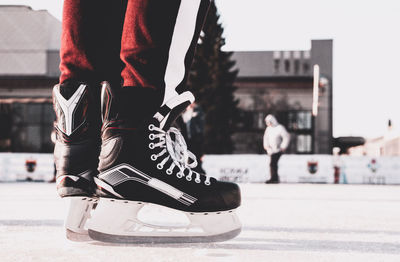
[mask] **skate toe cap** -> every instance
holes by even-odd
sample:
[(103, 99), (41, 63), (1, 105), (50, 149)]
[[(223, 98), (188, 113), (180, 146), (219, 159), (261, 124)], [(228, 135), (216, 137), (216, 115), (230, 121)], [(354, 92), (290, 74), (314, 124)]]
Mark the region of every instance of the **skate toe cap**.
[(228, 182), (222, 182), (220, 186), (221, 188), (220, 194), (225, 203), (227, 207), (227, 209), (234, 209), (240, 206), (241, 202), (241, 194), (239, 186), (237, 184)]

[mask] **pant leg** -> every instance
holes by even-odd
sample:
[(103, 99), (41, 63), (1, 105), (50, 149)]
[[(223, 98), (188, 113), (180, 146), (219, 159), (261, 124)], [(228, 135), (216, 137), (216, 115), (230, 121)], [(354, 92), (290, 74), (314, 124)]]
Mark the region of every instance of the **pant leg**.
[[(195, 47), (211, 0), (170, 0), (166, 1), (154, 0), (129, 0), (127, 6), (121, 44), (121, 59), (124, 65), (121, 75), (124, 87), (133, 87), (150, 90), (153, 103), (158, 107), (170, 98), (184, 91), (189, 69), (192, 61)], [(150, 105), (144, 105), (150, 109)]]
[(61, 76), (60, 77), (60, 83), (69, 79), (73, 79), (92, 82), (93, 81), (98, 82), (104, 80), (114, 81), (120, 79), (120, 73), (123, 65), (119, 58), (122, 29), (127, 0), (64, 0), (63, 10), (61, 43), (60, 56), (61, 60), (60, 65)]
[(271, 180), (274, 181), (279, 181), (278, 168), (278, 162), (282, 154), (282, 153), (279, 152), (271, 155), (270, 164)]

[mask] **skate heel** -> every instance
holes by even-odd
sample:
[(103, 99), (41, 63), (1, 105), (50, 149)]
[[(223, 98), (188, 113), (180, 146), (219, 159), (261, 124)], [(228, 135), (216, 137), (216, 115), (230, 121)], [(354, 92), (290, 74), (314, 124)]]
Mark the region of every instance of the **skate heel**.
[(90, 240), (87, 229), (86, 224), (87, 220), (90, 218), (92, 209), (96, 206), (97, 199), (89, 197), (65, 197), (64, 199), (66, 203), (67, 207), (67, 214), (65, 219), (64, 226), (66, 230), (66, 235), (68, 239), (75, 241), (85, 241)]
[[(217, 212), (199, 213), (195, 213), (185, 212), (149, 203), (133, 201), (114, 199), (101, 198), (91, 218), (88, 222), (88, 231), (89, 235), (92, 239), (105, 242), (120, 243), (187, 243), (216, 242), (228, 240), (238, 235), (241, 230), (241, 225), (236, 215), (235, 210)], [(166, 214), (157, 214), (165, 219), (164, 223), (154, 223), (154, 221), (144, 220), (140, 218), (142, 213), (147, 207), (158, 209), (162, 208)], [(175, 223), (167, 221), (169, 216), (168, 212), (182, 213), (183, 216), (187, 218), (187, 223)]]

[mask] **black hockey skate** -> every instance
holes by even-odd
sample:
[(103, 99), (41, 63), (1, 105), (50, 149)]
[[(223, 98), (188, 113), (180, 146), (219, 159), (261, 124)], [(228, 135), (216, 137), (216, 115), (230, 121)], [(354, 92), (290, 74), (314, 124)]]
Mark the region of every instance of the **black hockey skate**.
[(67, 232), (67, 238), (74, 240), (84, 240), (89, 237), (85, 228), (85, 224), (97, 199), (94, 197), (96, 186), (93, 179), (97, 174), (98, 157), (100, 148), (100, 99), (95, 97), (94, 91), (86, 83), (73, 81), (68, 81), (60, 85), (56, 85), (53, 90), (53, 98), (54, 108), (56, 115), (55, 129), (57, 138), (55, 144), (54, 156), (55, 160), (57, 175), (56, 173), (57, 190), (60, 196), (66, 199), (69, 206), (65, 225)]
[[(194, 99), (193, 95), (189, 92), (185, 92), (171, 99), (152, 117), (139, 124), (133, 123), (128, 119), (119, 119), (120, 110), (130, 110), (118, 101), (118, 93), (112, 92), (108, 84), (104, 84), (102, 92), (102, 113), (103, 117), (102, 140), (99, 168), (100, 174), (95, 180), (103, 195), (100, 199), (89, 223), (89, 235), (94, 239), (109, 242), (136, 243), (179, 242), (207, 242), (222, 241), (233, 238), (240, 233), (241, 226), (234, 210), (239, 206), (241, 200), (239, 187), (232, 183), (222, 182), (192, 170), (196, 165), (196, 160), (193, 154), (187, 150), (184, 139), (177, 129), (170, 127), (171, 123)], [(174, 226), (154, 224), (141, 220), (141, 210), (147, 206), (151, 206), (155, 208), (165, 207), (167, 212), (178, 212), (186, 215), (187, 221), (184, 225)]]

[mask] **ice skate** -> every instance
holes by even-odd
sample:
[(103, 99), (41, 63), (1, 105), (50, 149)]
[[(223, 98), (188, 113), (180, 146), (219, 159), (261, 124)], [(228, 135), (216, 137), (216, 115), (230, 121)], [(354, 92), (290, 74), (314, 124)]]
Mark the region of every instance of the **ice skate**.
[[(112, 92), (110, 86), (105, 82), (102, 92), (102, 113), (103, 117), (102, 140), (99, 168), (100, 174), (95, 180), (102, 194), (89, 222), (89, 234), (93, 239), (108, 242), (131, 243), (148, 243), (211, 242), (231, 239), (240, 233), (241, 225), (236, 215), (235, 211), (240, 204), (240, 189), (236, 184), (223, 182), (191, 170), (196, 166), (196, 160), (194, 156), (187, 148), (183, 138), (178, 130), (170, 127), (171, 123), (180, 112), (195, 100), (191, 92), (185, 92), (170, 99), (158, 111), (154, 116), (139, 124), (126, 119), (119, 118), (121, 110), (130, 110), (118, 101), (118, 94)], [(161, 208), (181, 214), (186, 218), (186, 222), (174, 225), (158, 223), (152, 223), (141, 214), (145, 208)]]
[(90, 215), (90, 211), (94, 207), (97, 200), (94, 196), (96, 186), (92, 178), (97, 174), (97, 169), (99, 149), (99, 128), (96, 114), (100, 120), (99, 110), (91, 91), (86, 83), (68, 81), (60, 85), (56, 85), (53, 90), (53, 101), (57, 119), (56, 118), (55, 127), (57, 138), (55, 144), (54, 156), (56, 165), (56, 181), (58, 194), (67, 202), (67, 214), (65, 222), (66, 233), (68, 239), (80, 241), (88, 238), (87, 230), (85, 227), (86, 222)]

